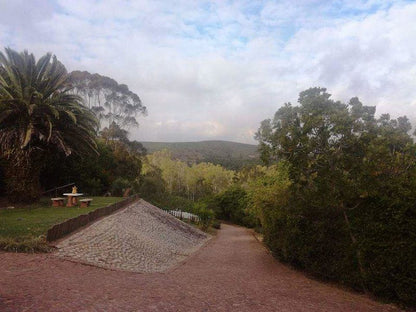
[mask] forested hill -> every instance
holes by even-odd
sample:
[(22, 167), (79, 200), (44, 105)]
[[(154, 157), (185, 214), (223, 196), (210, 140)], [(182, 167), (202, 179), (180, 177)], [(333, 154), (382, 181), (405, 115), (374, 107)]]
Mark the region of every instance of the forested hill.
[(259, 156), (256, 145), (247, 144), (225, 141), (201, 141), (199, 142), (142, 142), (143, 146), (147, 149), (148, 153), (153, 153), (153, 152), (165, 149), (170, 150), (174, 158), (191, 163), (206, 162), (210, 162), (215, 164), (219, 164), (229, 169), (238, 169), (246, 165), (259, 163)]

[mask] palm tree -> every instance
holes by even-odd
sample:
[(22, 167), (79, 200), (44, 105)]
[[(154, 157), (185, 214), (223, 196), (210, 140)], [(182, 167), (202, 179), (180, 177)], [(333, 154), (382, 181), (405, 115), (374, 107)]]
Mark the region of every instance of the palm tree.
[(81, 153), (85, 151), (96, 151), (96, 145), (95, 141), (97, 122), (92, 112), (83, 105), (80, 97), (70, 93), (67, 87), (67, 72), (63, 64), (58, 61), (56, 57), (48, 53), (36, 61), (34, 56), (26, 51), (19, 53), (7, 47), (4, 54), (0, 51), (0, 156), (8, 160), (6, 167), (6, 189), (10, 200), (14, 202), (18, 201), (29, 202), (38, 199), (40, 195), (40, 188), (39, 175), (43, 164), (42, 160), (47, 153), (61, 151), (68, 155), (72, 153)]

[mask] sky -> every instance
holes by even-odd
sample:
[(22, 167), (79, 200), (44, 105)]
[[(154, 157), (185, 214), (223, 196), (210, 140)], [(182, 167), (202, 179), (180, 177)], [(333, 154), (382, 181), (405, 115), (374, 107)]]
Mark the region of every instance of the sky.
[(84, 70), (113, 78), (139, 95), (148, 110), (148, 116), (139, 116), (140, 128), (130, 128), (131, 138), (143, 141), (177, 141), (228, 140), (246, 143), (256, 143), (253, 137), (262, 120), (272, 117), (278, 108), (286, 102), (296, 103), (299, 92), (311, 87), (325, 87), (335, 100), (347, 101), (357, 95), (364, 104), (377, 106), (377, 114), (390, 113), (392, 117), (407, 115), (416, 125), (416, 1), (335, 0), (229, 1), (203, 1), (185, 0), (171, 1), (143, 0), (131, 1), (109, 0), (55, 0), (0, 0), (0, 48), (9, 47), (20, 51), (26, 49), (38, 58), (50, 51), (70, 70)]

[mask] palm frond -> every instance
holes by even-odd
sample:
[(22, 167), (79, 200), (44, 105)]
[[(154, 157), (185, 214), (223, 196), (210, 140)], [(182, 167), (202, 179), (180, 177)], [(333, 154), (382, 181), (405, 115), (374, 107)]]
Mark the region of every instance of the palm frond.
[(65, 66), (49, 53), (43, 56), (36, 62), (35, 57), (26, 51), (19, 53), (7, 47), (4, 53), (0, 51), (0, 149), (5, 151), (9, 154), (18, 149), (39, 149), (44, 150), (47, 145), (53, 145), (68, 155), (74, 152), (82, 152), (86, 149), (96, 151), (95, 132), (98, 123), (93, 113), (83, 105), (82, 100), (79, 96), (68, 93), (68, 76)]

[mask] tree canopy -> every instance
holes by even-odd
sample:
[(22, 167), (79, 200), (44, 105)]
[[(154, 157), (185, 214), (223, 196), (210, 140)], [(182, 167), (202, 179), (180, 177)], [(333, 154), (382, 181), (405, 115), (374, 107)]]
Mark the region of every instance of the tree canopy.
[(42, 165), (42, 158), (52, 149), (61, 151), (66, 154), (87, 152), (96, 150), (95, 131), (97, 124), (95, 117), (87, 108), (82, 105), (81, 98), (68, 92), (67, 84), (68, 78), (67, 72), (63, 64), (59, 62), (55, 56), (47, 54), (36, 61), (34, 56), (26, 51), (20, 53), (6, 47), (5, 53), (0, 52), (0, 138), (1, 156), (9, 160), (6, 169), (7, 188), (10, 199), (29, 201), (39, 197), (39, 172)]
[(145, 115), (148, 111), (137, 94), (129, 90), (128, 86), (124, 84), (120, 84), (111, 78), (97, 74), (92, 74), (86, 71), (74, 71), (70, 73), (68, 83), (73, 89), (74, 93), (82, 97), (86, 106), (94, 112), (101, 123), (101, 127), (108, 126), (114, 123), (123, 128), (133, 126), (138, 126), (137, 115), (141, 114)]
[[(340, 280), (351, 285), (383, 296), (411, 302), (411, 293), (415, 293), (416, 244), (409, 236), (416, 227), (416, 212), (414, 203), (416, 199), (416, 147), (409, 133), (411, 125), (405, 116), (392, 120), (388, 114), (375, 117), (375, 107), (365, 106), (355, 96), (347, 104), (331, 99), (325, 88), (312, 88), (300, 93), (297, 107), (287, 103), (278, 110), (273, 118), (263, 121), (256, 135), (264, 163), (287, 163), (289, 184), (277, 184), (279, 197), (287, 199), (281, 203), (271, 201), (271, 205), (263, 205), (262, 216), (266, 226), (265, 239), (274, 252), (282, 259), (326, 278)], [(282, 196), (284, 188), (288, 189), (286, 195)], [(407, 263), (408, 267), (404, 268), (402, 263)], [(268, 198), (263, 194), (259, 198)]]

